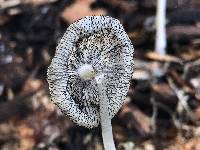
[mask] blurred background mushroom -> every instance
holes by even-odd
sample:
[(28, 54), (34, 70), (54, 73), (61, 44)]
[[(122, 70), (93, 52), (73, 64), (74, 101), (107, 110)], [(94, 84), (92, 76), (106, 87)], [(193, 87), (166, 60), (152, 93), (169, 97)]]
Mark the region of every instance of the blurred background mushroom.
[(166, 54), (166, 41), (167, 43), (166, 34), (166, 13), (167, 1), (165, 0), (157, 0), (157, 4), (156, 17), (156, 34), (155, 38), (156, 36), (155, 43), (155, 51), (160, 54), (162, 55)]

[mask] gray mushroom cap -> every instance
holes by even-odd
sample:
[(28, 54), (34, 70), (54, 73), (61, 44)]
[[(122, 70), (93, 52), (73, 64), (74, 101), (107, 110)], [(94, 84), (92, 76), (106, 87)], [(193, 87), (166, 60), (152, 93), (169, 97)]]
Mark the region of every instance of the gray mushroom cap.
[(105, 86), (103, 90), (105, 90), (109, 103), (109, 116), (112, 118), (118, 111), (123, 104), (126, 95), (129, 87), (129, 82), (133, 73), (133, 55), (134, 49), (129, 38), (118, 20), (108, 16), (88, 16), (77, 21), (70, 25), (57, 46), (55, 55), (48, 69), (47, 73), (50, 92), (52, 101), (60, 108), (62, 112), (70, 117), (76, 124), (89, 128), (97, 127), (100, 121), (99, 108), (99, 94), (97, 84), (94, 79), (88, 80), (83, 80), (79, 75), (77, 70), (86, 63), (92, 66), (96, 75), (105, 74)]

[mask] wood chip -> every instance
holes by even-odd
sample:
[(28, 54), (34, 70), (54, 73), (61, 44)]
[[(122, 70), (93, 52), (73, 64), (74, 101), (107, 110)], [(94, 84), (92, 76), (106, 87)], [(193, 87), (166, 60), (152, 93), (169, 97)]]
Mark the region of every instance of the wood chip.
[(162, 83), (158, 84), (156, 84), (152, 85), (152, 89), (156, 92), (164, 97), (174, 96), (175, 95), (171, 88), (170, 88), (168, 84)]
[(115, 7), (117, 7), (117, 8), (122, 10), (126, 12), (132, 12), (136, 10), (137, 10), (137, 2), (133, 1), (129, 1), (117, 0), (108, 0), (110, 1), (106, 0), (101, 0), (104, 2), (110, 4)]
[(27, 0), (28, 2), (29, 3), (33, 5), (34, 6), (45, 5), (43, 4), (53, 3), (57, 1), (58, 0)]
[(25, 83), (23, 87), (23, 91), (22, 89), (23, 92), (21, 93), (35, 92), (37, 91), (42, 87), (43, 83), (42, 81), (38, 79), (34, 79), (30, 78), (31, 79), (28, 79)]
[(173, 56), (165, 54), (167, 55), (161, 55), (155, 52), (148, 52), (146, 55), (147, 58), (150, 59), (158, 61), (171, 62), (182, 63), (182, 60), (180, 58)]
[(8, 16), (3, 15), (1, 16), (0, 17), (0, 26), (2, 26), (7, 23), (10, 19), (10, 17)]
[(139, 109), (133, 105), (129, 104), (130, 105), (127, 105), (123, 107), (121, 113), (120, 111), (119, 117), (123, 119), (123, 121), (126, 125), (129, 130), (136, 129), (142, 137), (143, 136), (144, 136), (150, 133), (151, 131), (151, 123), (150, 118), (146, 115)]
[(181, 53), (180, 56), (180, 57), (186, 61), (188, 61), (196, 59), (200, 57), (200, 50), (196, 50), (190, 49), (189, 51)]
[(184, 144), (182, 150), (198, 150), (200, 147), (200, 138), (198, 137), (199, 138), (194, 138), (190, 140), (186, 143)]
[(18, 127), (18, 131), (20, 136), (20, 150), (25, 150), (32, 149), (35, 144), (35, 141), (33, 137), (34, 135), (34, 130), (26, 125), (24, 124)]
[(191, 26), (187, 25), (188, 26), (184, 25), (175, 25), (177, 26), (172, 26), (167, 29), (168, 36), (174, 37), (175, 35), (176, 37), (179, 36), (185, 35), (188, 36), (199, 36), (200, 34), (200, 29), (199, 27), (190, 25)]
[(149, 77), (151, 77), (149, 72), (145, 70), (140, 70), (138, 69), (134, 71), (133, 75), (133, 79), (138, 80), (147, 80), (151, 78)]

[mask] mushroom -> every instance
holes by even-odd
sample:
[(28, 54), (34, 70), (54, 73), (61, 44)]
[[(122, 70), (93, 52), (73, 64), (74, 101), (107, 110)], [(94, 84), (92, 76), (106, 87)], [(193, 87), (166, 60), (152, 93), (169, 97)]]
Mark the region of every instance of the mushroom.
[(166, 26), (165, 28), (166, 24), (166, 2), (167, 4), (166, 0), (157, 0), (157, 4), (156, 21), (156, 32), (155, 47), (155, 51), (160, 54), (162, 55), (166, 54), (166, 40), (167, 42), (166, 37)]
[(88, 16), (71, 24), (60, 41), (56, 49), (55, 55), (48, 69), (47, 73), (50, 92), (52, 101), (60, 108), (62, 112), (68, 116), (74, 122), (80, 126), (83, 126), (87, 128), (92, 128), (96, 127), (101, 123), (104, 146), (105, 150), (115, 150), (115, 146), (113, 140), (111, 120), (123, 104), (126, 95), (129, 87), (129, 80), (131, 79), (133, 72), (133, 55), (134, 49), (129, 38), (118, 20), (108, 16)]

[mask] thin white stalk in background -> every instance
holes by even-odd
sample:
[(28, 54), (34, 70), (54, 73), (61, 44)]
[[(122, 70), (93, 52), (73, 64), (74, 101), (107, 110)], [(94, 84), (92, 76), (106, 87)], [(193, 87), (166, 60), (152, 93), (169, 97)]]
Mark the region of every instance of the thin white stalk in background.
[(100, 75), (94, 78), (96, 78), (97, 85), (99, 90), (100, 102), (100, 115), (101, 123), (102, 133), (104, 148), (106, 150), (116, 150), (114, 143), (112, 129), (111, 121), (111, 117), (109, 115), (109, 111), (108, 107), (109, 107), (108, 99), (105, 92), (104, 84), (105, 80), (104, 75)]
[(155, 51), (160, 54), (162, 55), (166, 54), (166, 27), (165, 28), (166, 22), (166, 2), (167, 4), (166, 0), (157, 0), (157, 5), (156, 22), (156, 32)]

